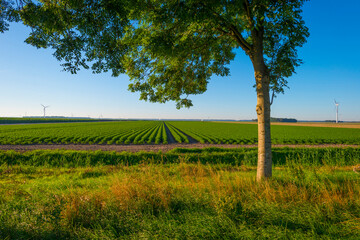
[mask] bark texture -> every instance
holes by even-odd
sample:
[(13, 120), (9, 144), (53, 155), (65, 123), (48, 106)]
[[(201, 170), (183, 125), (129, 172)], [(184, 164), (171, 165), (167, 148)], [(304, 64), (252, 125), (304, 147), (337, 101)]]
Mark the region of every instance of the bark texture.
[(269, 70), (265, 63), (264, 54), (264, 20), (260, 18), (256, 23), (252, 14), (250, 1), (244, 1), (244, 7), (246, 11), (246, 14), (251, 31), (251, 44), (242, 38), (241, 33), (238, 32), (235, 26), (230, 26), (229, 32), (231, 32), (234, 39), (250, 58), (253, 65), (255, 76), (257, 96), (257, 102), (256, 109), (258, 121), (258, 154), (257, 177), (257, 181), (262, 181), (272, 176), (272, 159), (271, 144), (270, 121), (270, 92), (269, 94), (270, 86)]
[(272, 162), (271, 143), (270, 120), (270, 94), (269, 92), (270, 88), (270, 84), (269, 73), (264, 61), (263, 54), (262, 33), (253, 35), (256, 40), (254, 42), (255, 50), (251, 56), (255, 74), (257, 97), (257, 102), (256, 109), (258, 121), (258, 153), (257, 176), (257, 181), (261, 181), (268, 178), (272, 176)]
[(256, 84), (257, 92), (257, 104), (256, 109), (258, 120), (258, 153), (257, 176), (257, 181), (261, 181), (272, 176), (272, 162), (271, 143), (270, 120), (270, 107), (269, 84), (269, 79), (267, 75), (258, 71), (255, 71)]

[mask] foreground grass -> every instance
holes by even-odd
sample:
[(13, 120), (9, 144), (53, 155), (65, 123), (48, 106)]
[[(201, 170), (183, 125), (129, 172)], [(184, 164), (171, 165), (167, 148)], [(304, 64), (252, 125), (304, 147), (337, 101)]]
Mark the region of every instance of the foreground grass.
[(274, 179), (261, 184), (255, 183), (255, 168), (222, 164), (181, 163), (125, 165), (70, 168), (35, 166), (4, 165), (0, 166), (0, 238), (11, 239), (110, 239), (118, 238), (125, 239), (262, 239), (312, 238), (331, 239), (357, 239), (360, 234), (360, 176), (354, 173), (351, 167), (322, 166), (314, 167), (302, 167), (297, 164), (274, 168)]

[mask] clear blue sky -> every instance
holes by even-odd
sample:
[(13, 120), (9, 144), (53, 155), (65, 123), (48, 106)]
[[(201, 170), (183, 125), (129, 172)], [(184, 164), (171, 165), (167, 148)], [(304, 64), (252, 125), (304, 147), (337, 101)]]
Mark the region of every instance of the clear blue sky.
[[(51, 105), (47, 110), (47, 115), (66, 116), (81, 116), (119, 118), (174, 118), (251, 119), (255, 118), (256, 93), (252, 87), (254, 83), (253, 71), (249, 58), (239, 50), (236, 58), (230, 66), (231, 77), (213, 77), (205, 94), (192, 97), (194, 108), (177, 110), (173, 101), (166, 104), (150, 103), (138, 100), (139, 94), (127, 92), (128, 79), (126, 75), (115, 78), (106, 73), (95, 75), (85, 69), (74, 75), (62, 71), (60, 64), (52, 55), (52, 50), (37, 49), (23, 42), (30, 30), (19, 24), (12, 24), (10, 30), (0, 35), (0, 117), (9, 116), (26, 116), (42, 115), (42, 108), (40, 104)], [(341, 1), (327, 0), (313, 0), (306, 3), (304, 9), (304, 18), (311, 34), (305, 46), (299, 50), (299, 55), (305, 63), (297, 69), (297, 74), (289, 79), (290, 89), (276, 99), (272, 107), (272, 116), (294, 118), (301, 120), (320, 120), (335, 119), (334, 99), (340, 102), (339, 115), (341, 120), (360, 121), (360, 38), (359, 17), (360, 1), (356, 0)]]

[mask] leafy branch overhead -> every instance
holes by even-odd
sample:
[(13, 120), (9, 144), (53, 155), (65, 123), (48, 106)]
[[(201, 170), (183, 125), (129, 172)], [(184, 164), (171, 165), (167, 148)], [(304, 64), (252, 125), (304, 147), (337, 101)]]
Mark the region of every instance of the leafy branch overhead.
[[(301, 16), (301, 7), (305, 0), (188, 0), (166, 0), (70, 0), (54, 1), (43, 0), (39, 1), (23, 1), (24, 5), (17, 11), (24, 23), (34, 29), (25, 42), (40, 48), (53, 48), (55, 57), (62, 62), (65, 70), (75, 73), (82, 68), (90, 68), (96, 73), (111, 71), (114, 77), (126, 72), (132, 83), (128, 86), (131, 91), (141, 93), (141, 99), (157, 102), (176, 101), (178, 107), (191, 107), (192, 103), (188, 96), (194, 94), (200, 94), (206, 91), (208, 81), (212, 75), (226, 76), (230, 74), (228, 66), (235, 57), (235, 50), (240, 47), (252, 60), (259, 54), (263, 55), (270, 78), (271, 86), (275, 93), (281, 93), (287, 85), (287, 78), (293, 74), (301, 62), (297, 55), (297, 48), (305, 43), (308, 31)], [(1, 0), (2, 6), (9, 10), (12, 5), (6, 1)], [(257, 41), (261, 41), (263, 48), (259, 50)], [(0, 19), (0, 26), (5, 26)]]
[(16, 4), (9, 0), (0, 0), (0, 33), (4, 33), (5, 31), (9, 30), (9, 23), (12, 22), (19, 21), (19, 14), (17, 14), (16, 9), (17, 11), (16, 7), (24, 6), (22, 4), (22, 0), (16, 2), (18, 3)]

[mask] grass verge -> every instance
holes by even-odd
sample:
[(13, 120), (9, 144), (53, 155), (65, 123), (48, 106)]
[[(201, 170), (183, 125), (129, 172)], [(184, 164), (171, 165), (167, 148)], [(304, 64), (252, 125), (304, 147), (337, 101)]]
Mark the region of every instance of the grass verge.
[[(127, 165), (131, 165), (143, 163), (163, 164), (170, 163), (177, 163), (181, 162), (194, 163), (200, 162), (204, 164), (228, 164), (236, 166), (240, 165), (251, 166), (256, 166), (257, 162), (257, 148), (251, 148), (228, 149), (220, 148), (189, 149), (178, 148), (165, 153), (159, 152), (140, 152), (134, 153), (128, 152), (88, 151), (60, 150), (38, 150), (25, 152), (7, 151), (0, 151), (0, 165), (20, 165), (37, 166), (60, 167), (82, 167), (91, 166), (114, 165), (122, 164)], [(272, 151), (274, 166), (286, 166), (290, 164), (299, 164), (303, 166), (322, 166), (326, 165), (335, 166), (346, 166), (360, 164), (360, 148), (298, 148), (294, 149), (290, 148), (273, 148)]]
[(225, 164), (180, 163), (166, 164), (148, 164), (66, 168), (23, 166), (13, 165), (0, 167), (0, 238), (7, 239), (139, 239), (307, 239), (356, 239), (360, 234), (360, 186), (359, 175), (352, 172), (350, 167), (306, 167), (299, 165), (291, 165), (274, 168), (274, 177), (269, 181), (259, 184), (255, 182), (255, 168)]
[(279, 148), (273, 150), (274, 166), (274, 177), (265, 183), (256, 183), (256, 149), (231, 149), (209, 148), (207, 149), (176, 149), (166, 153), (131, 153), (71, 151), (64, 150), (23, 152), (7, 151), (0, 151), (0, 239), (215, 239), (357, 239), (360, 234), (360, 175), (353, 172), (353, 165), (359, 164), (360, 148), (298, 149)]

